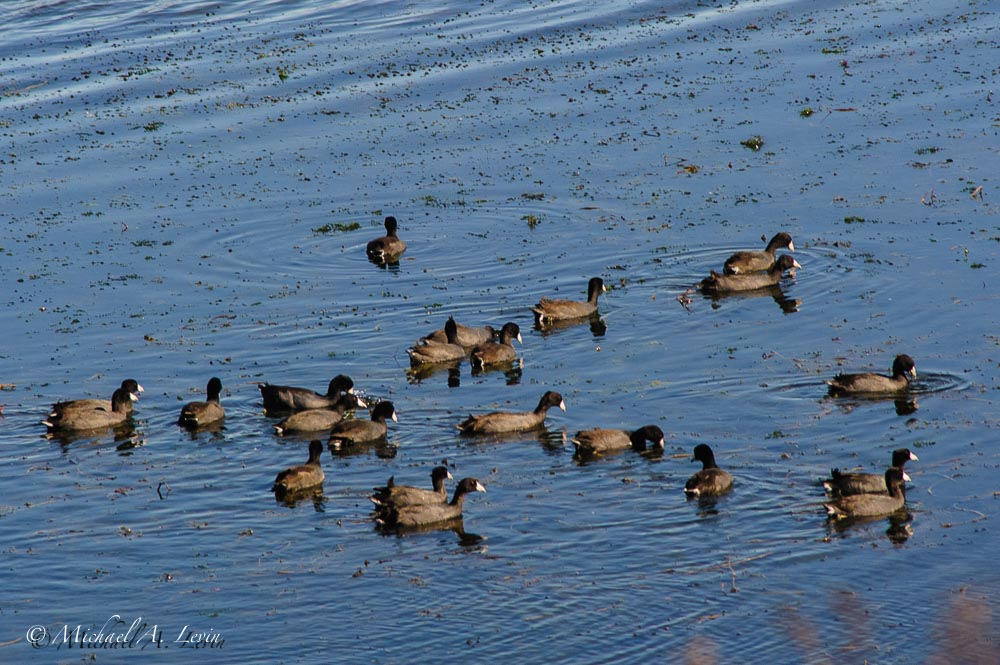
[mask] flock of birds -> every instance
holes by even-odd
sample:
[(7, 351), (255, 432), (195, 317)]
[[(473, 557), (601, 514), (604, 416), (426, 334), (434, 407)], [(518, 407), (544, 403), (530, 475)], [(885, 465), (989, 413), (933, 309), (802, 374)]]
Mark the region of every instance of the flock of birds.
[[(276, 433), (325, 433), (332, 454), (347, 447), (386, 440), (388, 420), (398, 421), (393, 403), (385, 399), (372, 406), (369, 420), (346, 417), (351, 411), (369, 407), (356, 393), (351, 378), (340, 374), (331, 380), (325, 395), (306, 388), (265, 383), (259, 385), (265, 414), (282, 418), (274, 427)], [(444, 483), (452, 477), (446, 466), (433, 468), (430, 489), (396, 484), (392, 477), (385, 486), (375, 488), (370, 498), (375, 507), (373, 517), (382, 526), (396, 530), (447, 524), (461, 518), (464, 497), (471, 492), (486, 492), (485, 486), (473, 477), (459, 481), (449, 501)], [(450, 316), (442, 329), (433, 331), (408, 350), (412, 365), (450, 363), (467, 358), (475, 369), (509, 366), (517, 360), (513, 342), (522, 342), (518, 324), (509, 321), (498, 332), (489, 326), (476, 327), (460, 325)], [(903, 470), (905, 463), (918, 458), (906, 448), (895, 450), (885, 474), (846, 473), (834, 468), (824, 485), (831, 498), (824, 505), (832, 518), (883, 516), (902, 510), (905, 502), (904, 483), (910, 479)], [(789, 233), (777, 233), (762, 251), (739, 251), (727, 259), (720, 274), (714, 271), (697, 285), (703, 293), (715, 295), (774, 287), (786, 272), (802, 267), (788, 254), (776, 255), (779, 249), (795, 250)], [(55, 403), (44, 422), (50, 435), (105, 429), (125, 425), (143, 388), (134, 379), (126, 379), (108, 400), (84, 399)], [(499, 411), (470, 416), (456, 425), (462, 435), (494, 435), (527, 431), (543, 426), (549, 408), (567, 410), (561, 394), (547, 390), (533, 411), (517, 412)], [(905, 393), (916, 374), (913, 359), (901, 354), (893, 362), (891, 376), (874, 373), (840, 374), (827, 382), (831, 396), (890, 396)], [(620, 450), (664, 449), (664, 432), (652, 423), (634, 430), (596, 428), (578, 432), (571, 440), (581, 456), (597, 456)], [(323, 449), (321, 440), (311, 440), (307, 462), (278, 472), (271, 489), (279, 500), (291, 501), (320, 492), (325, 476), (320, 460)], [(537, 326), (585, 322), (598, 317), (598, 295), (606, 290), (600, 277), (589, 279), (587, 301), (542, 298), (532, 309)], [(701, 443), (694, 448), (692, 460), (703, 465), (684, 485), (687, 496), (714, 497), (732, 490), (734, 476), (717, 465), (712, 447)], [(195, 430), (220, 425), (226, 415), (220, 401), (222, 381), (214, 376), (207, 384), (207, 399), (182, 406), (177, 425)], [(386, 235), (366, 244), (368, 259), (381, 265), (397, 262), (407, 246), (397, 235), (397, 219), (385, 218)]]

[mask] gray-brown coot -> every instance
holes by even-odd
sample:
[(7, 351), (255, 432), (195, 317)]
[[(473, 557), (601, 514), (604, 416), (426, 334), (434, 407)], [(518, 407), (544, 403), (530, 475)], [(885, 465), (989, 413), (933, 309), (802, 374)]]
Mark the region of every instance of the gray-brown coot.
[[(470, 348), (482, 343), (487, 342), (495, 338), (497, 333), (493, 327), (489, 326), (476, 327), (468, 326), (456, 322), (457, 339), (457, 343), (466, 348)], [(422, 341), (443, 343), (448, 341), (446, 330), (442, 328), (434, 331), (423, 338)]]
[(368, 242), (366, 248), (366, 253), (370, 260), (378, 264), (391, 263), (396, 263), (407, 248), (407, 244), (398, 237), (398, 222), (394, 216), (387, 216), (384, 221), (386, 235)]
[(308, 409), (291, 414), (273, 426), (278, 435), (313, 432), (328, 432), (344, 419), (346, 412), (359, 408), (365, 408), (366, 404), (355, 394), (345, 394), (333, 408)]
[(895, 357), (892, 367), (892, 377), (876, 373), (863, 373), (841, 374), (828, 381), (829, 393), (833, 396), (866, 395), (881, 394), (893, 394), (906, 391), (909, 387), (910, 380), (916, 378), (915, 363), (909, 355), (900, 354)]
[[(834, 467), (831, 471), (831, 478), (824, 481), (824, 488), (834, 496), (870, 493), (888, 493), (883, 474), (842, 472)], [(902, 470), (907, 461), (919, 461), (918, 457), (907, 448), (900, 448), (893, 451), (890, 468), (895, 467)], [(903, 469), (903, 478), (905, 482), (911, 480)]]
[(467, 353), (465, 348), (458, 341), (457, 323), (449, 316), (444, 328), (446, 340), (442, 342), (426, 339), (419, 341), (411, 348), (407, 350), (411, 363), (416, 365), (423, 364), (444, 363), (464, 359)]
[[(113, 410), (112, 401), (108, 399), (78, 399), (54, 403), (48, 416), (58, 418), (73, 410), (88, 410), (101, 409), (109, 411)], [(144, 389), (134, 378), (121, 381), (120, 388), (129, 392), (132, 397), (127, 406), (127, 410), (131, 412), (133, 406), (132, 402), (137, 401)]]
[(470, 362), (474, 369), (484, 369), (491, 366), (508, 364), (516, 360), (516, 352), (513, 344), (514, 340), (523, 345), (519, 326), (513, 322), (507, 322), (501, 329), (498, 341), (488, 341), (477, 345), (470, 351)]
[(281, 499), (321, 485), (325, 479), (325, 474), (321, 466), (320, 459), (323, 448), (322, 441), (314, 440), (309, 443), (309, 454), (307, 463), (286, 469), (278, 473), (273, 484), (272, 489), (277, 498)]
[(114, 391), (111, 400), (111, 410), (101, 406), (90, 409), (84, 408), (72, 409), (50, 416), (41, 422), (48, 428), (48, 434), (66, 432), (76, 432), (102, 429), (126, 425), (130, 421), (131, 405), (134, 396), (130, 391), (124, 388), (119, 388)]
[(345, 445), (378, 441), (385, 438), (387, 434), (387, 418), (398, 423), (398, 418), (393, 405), (390, 401), (384, 400), (375, 405), (370, 414), (370, 420), (357, 419), (340, 422), (331, 429), (328, 444), (333, 449), (339, 449)]
[(852, 517), (875, 517), (892, 514), (904, 508), (905, 502), (903, 471), (898, 467), (892, 467), (885, 472), (884, 483), (888, 489), (888, 493), (870, 493), (842, 496), (823, 504), (830, 518), (838, 519)]
[(471, 415), (456, 426), (464, 434), (482, 434), (514, 432), (532, 429), (542, 426), (550, 407), (556, 406), (565, 411), (566, 407), (562, 397), (559, 393), (551, 391), (544, 393), (534, 411), (524, 412), (494, 412), (478, 415)]
[(685, 486), (685, 494), (702, 497), (715, 496), (728, 492), (733, 487), (733, 478), (730, 473), (718, 467), (712, 449), (706, 444), (699, 444), (694, 449), (692, 461), (699, 461), (703, 464), (703, 468), (690, 477)]
[(712, 270), (710, 275), (699, 283), (698, 287), (703, 293), (716, 295), (720, 294), (744, 292), (767, 288), (778, 284), (786, 271), (793, 271), (802, 267), (790, 255), (781, 255), (770, 269), (762, 272), (753, 272), (730, 275), (720, 274)]
[(585, 302), (561, 299), (551, 299), (544, 296), (532, 309), (536, 322), (542, 325), (552, 322), (565, 320), (580, 319), (588, 317), (597, 313), (599, 295), (606, 291), (603, 281), (600, 277), (592, 277), (588, 283), (588, 298)]
[(207, 397), (206, 401), (199, 401), (188, 403), (182, 407), (178, 421), (178, 425), (191, 429), (195, 429), (217, 423), (225, 417), (225, 413), (220, 401), (222, 386), (221, 380), (213, 376), (209, 381), (206, 388)]
[(485, 486), (475, 478), (465, 478), (457, 484), (451, 502), (430, 503), (400, 506), (391, 505), (376, 509), (375, 518), (383, 527), (394, 528), (421, 527), (441, 523), (450, 522), (461, 518), (464, 499), (466, 495), (472, 492), (486, 492)]
[(581, 454), (597, 454), (626, 449), (645, 450), (647, 442), (659, 449), (664, 448), (664, 435), (661, 429), (655, 425), (648, 425), (632, 431), (628, 430), (596, 428), (577, 432), (571, 440), (575, 447), (577, 452)]
[(791, 236), (786, 232), (780, 232), (772, 237), (763, 251), (744, 250), (732, 254), (724, 263), (723, 272), (728, 275), (743, 274), (768, 270), (775, 264), (777, 251), (782, 248), (786, 248), (791, 252), (795, 251)]
[(333, 408), (343, 399), (345, 394), (354, 394), (354, 382), (349, 376), (337, 375), (329, 382), (328, 389), (325, 395), (307, 388), (265, 383), (258, 386), (263, 399), (264, 409), (268, 414), (300, 411), (310, 409), (324, 409)]
[(374, 488), (374, 494), (369, 498), (377, 507), (393, 506), (400, 507), (410, 505), (418, 505), (428, 503), (443, 503), (447, 501), (446, 480), (452, 479), (452, 473), (444, 466), (435, 466), (431, 472), (432, 489), (427, 489), (411, 486), (395, 484), (394, 477), (390, 477), (386, 485)]

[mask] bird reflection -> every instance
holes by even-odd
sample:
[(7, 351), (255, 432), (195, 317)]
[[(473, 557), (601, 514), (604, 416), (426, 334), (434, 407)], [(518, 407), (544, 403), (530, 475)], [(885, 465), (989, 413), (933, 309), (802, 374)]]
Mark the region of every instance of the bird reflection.
[(389, 262), (381, 260), (376, 257), (368, 256), (368, 259), (370, 263), (389, 272), (394, 273), (398, 275), (400, 271), (400, 266), (398, 258)]
[(549, 431), (544, 425), (533, 429), (513, 432), (478, 434), (473, 438), (462, 438), (471, 445), (479, 445), (493, 443), (515, 443), (526, 442), (534, 440), (538, 442), (544, 451), (550, 454), (562, 454), (565, 450), (566, 434), (564, 430)]
[(917, 411), (919, 407), (916, 395), (873, 395), (844, 397), (830, 394), (823, 399), (835, 401), (839, 409), (846, 414), (863, 405), (879, 403), (892, 402), (897, 415), (902, 416), (911, 415)]
[(462, 362), (460, 359), (449, 363), (425, 363), (413, 365), (406, 370), (407, 381), (411, 384), (419, 384), (432, 378), (439, 373), (443, 372), (447, 372), (447, 386), (454, 388), (459, 387), (461, 378), (460, 366)]
[(422, 534), (451, 531), (457, 536), (458, 544), (464, 548), (477, 548), (485, 541), (484, 537), (478, 534), (467, 532), (464, 528), (463, 518), (460, 516), (452, 519), (434, 523), (414, 526), (385, 525), (377, 522), (374, 529), (383, 536), (407, 537)]
[(790, 314), (798, 312), (804, 300), (798, 298), (790, 298), (785, 294), (780, 285), (772, 285), (767, 287), (749, 291), (728, 292), (707, 294), (702, 295), (705, 299), (710, 300), (713, 309), (721, 308), (721, 301), (728, 299), (750, 299), (770, 296), (781, 309), (784, 314)]
[(63, 453), (67, 453), (72, 445), (87, 442), (91, 445), (98, 445), (106, 440), (106, 436), (110, 432), (117, 448), (121, 450), (137, 447), (143, 442), (131, 420), (127, 420), (116, 427), (93, 430), (57, 430), (45, 434), (44, 438), (55, 441), (59, 444)]
[(204, 425), (190, 426), (184, 428), (192, 441), (197, 440), (200, 433), (207, 433), (212, 436), (208, 437), (212, 440), (220, 440), (224, 439), (222, 434), (225, 428), (225, 420), (218, 420)]
[(903, 545), (913, 534), (913, 529), (911, 524), (913, 520), (913, 515), (907, 511), (902, 510), (887, 516), (855, 517), (849, 517), (838, 519), (831, 519), (827, 521), (828, 537), (845, 535), (852, 529), (887, 521), (888, 525), (885, 533), (890, 542), (898, 546)]
[(726, 500), (727, 495), (705, 495), (686, 493), (685, 495), (688, 502), (696, 502), (698, 509), (698, 516), (702, 518), (709, 517), (713, 517), (719, 514), (718, 503)]
[(298, 503), (308, 501), (312, 502), (315, 512), (325, 512), (323, 489), (321, 484), (315, 486), (296, 491), (284, 493), (284, 494), (276, 492), (274, 496), (276, 503), (283, 505), (289, 508), (295, 508)]
[(573, 319), (560, 320), (540, 322), (537, 319), (534, 325), (534, 329), (540, 332), (543, 337), (548, 337), (548, 336), (585, 323), (589, 324), (591, 332), (595, 337), (602, 337), (606, 334), (607, 326), (605, 320), (600, 317), (599, 313), (596, 312), (590, 316)]
[(398, 452), (398, 446), (388, 441), (386, 437), (371, 441), (343, 443), (342, 442), (330, 443), (329, 448), (331, 456), (344, 458), (345, 457), (353, 457), (367, 455), (373, 452), (378, 459), (391, 459), (395, 458)]

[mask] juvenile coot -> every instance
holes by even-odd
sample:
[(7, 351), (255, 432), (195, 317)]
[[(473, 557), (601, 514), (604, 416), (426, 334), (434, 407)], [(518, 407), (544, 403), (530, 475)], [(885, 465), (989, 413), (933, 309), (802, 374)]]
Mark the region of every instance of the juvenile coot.
[(433, 341), (426, 339), (407, 350), (412, 364), (428, 364), (450, 362), (463, 359), (466, 355), (465, 347), (458, 343), (457, 323), (450, 316), (444, 327), (446, 338), (444, 342)]
[(333, 427), (342, 421), (346, 412), (358, 408), (363, 408), (367, 405), (357, 396), (353, 394), (345, 394), (333, 408), (311, 409), (299, 411), (290, 415), (274, 426), (276, 433), (280, 435), (295, 433), (330, 431)]
[(888, 493), (870, 493), (842, 496), (824, 504), (829, 516), (838, 519), (848, 517), (872, 517), (892, 514), (902, 509), (905, 504), (905, 494), (903, 488), (903, 471), (898, 467), (892, 467), (885, 472), (884, 483), (888, 489)]
[[(111, 399), (77, 399), (54, 403), (50, 413), (50, 417), (59, 417), (73, 410), (91, 410), (96, 409), (113, 410)], [(127, 409), (130, 413), (132, 409), (132, 402), (138, 400), (141, 393), (144, 392), (144, 388), (134, 379), (126, 379), (121, 382), (120, 388), (128, 391), (132, 397), (127, 406)]]
[(338, 449), (345, 445), (356, 443), (363, 443), (377, 441), (386, 437), (387, 433), (386, 418), (398, 422), (398, 418), (393, 405), (390, 401), (380, 401), (372, 411), (370, 420), (362, 420), (358, 419), (340, 422), (332, 428), (328, 442), (331, 448)]
[(322, 484), (325, 478), (325, 474), (320, 463), (320, 458), (323, 448), (322, 442), (318, 440), (312, 440), (309, 446), (309, 457), (305, 464), (286, 469), (278, 473), (271, 489), (279, 499), (284, 497)]
[(731, 474), (717, 466), (712, 449), (706, 444), (699, 444), (694, 449), (692, 461), (701, 461), (704, 467), (692, 476), (685, 485), (685, 492), (690, 495), (705, 496), (716, 496), (729, 491), (733, 484), (733, 478)]
[(432, 489), (427, 489), (403, 485), (395, 485), (394, 477), (390, 477), (386, 486), (374, 488), (374, 494), (369, 498), (376, 506), (383, 507), (391, 505), (398, 507), (431, 503), (444, 503), (447, 499), (447, 494), (444, 484), (445, 480), (452, 479), (452, 474), (445, 466), (437, 466), (431, 471)]
[(327, 393), (324, 395), (306, 388), (265, 383), (258, 386), (262, 396), (265, 412), (272, 413), (294, 412), (309, 409), (321, 409), (334, 408), (343, 397), (345, 393), (353, 393), (354, 387), (353, 379), (344, 375), (337, 375), (329, 383)]
[(589, 317), (597, 312), (598, 302), (598, 296), (606, 290), (603, 281), (599, 276), (589, 279), (588, 286), (588, 299), (584, 302), (560, 299), (551, 299), (544, 297), (532, 308), (536, 321), (540, 324), (557, 321)]
[(699, 283), (699, 289), (705, 294), (719, 294), (749, 291), (770, 287), (779, 283), (785, 271), (801, 268), (802, 266), (789, 255), (781, 255), (771, 268), (763, 272), (752, 272), (729, 275), (716, 273), (713, 269), (710, 275)]
[(791, 236), (785, 232), (780, 232), (773, 236), (763, 251), (755, 251), (747, 250), (734, 253), (725, 261), (723, 271), (727, 275), (743, 274), (768, 270), (775, 264), (777, 249), (786, 248), (791, 252), (795, 251)]
[(542, 426), (549, 408), (555, 406), (565, 411), (565, 404), (560, 394), (553, 391), (548, 391), (541, 398), (535, 410), (528, 412), (495, 412), (479, 415), (471, 415), (456, 426), (464, 434), (481, 434), (511, 432), (533, 429)]
[(608, 429), (596, 428), (577, 432), (571, 441), (575, 446), (578, 453), (589, 453), (594, 454), (631, 448), (637, 450), (645, 450), (647, 442), (660, 449), (664, 448), (664, 435), (661, 429), (655, 425), (648, 425), (633, 431), (617, 429)]
[(488, 341), (475, 346), (470, 352), (470, 362), (474, 369), (483, 369), (489, 366), (510, 363), (516, 359), (516, 352), (513, 345), (515, 340), (523, 345), (519, 327), (516, 323), (508, 322), (501, 328), (499, 341)]
[[(831, 478), (824, 481), (824, 488), (834, 495), (850, 495), (868, 493), (887, 493), (888, 489), (885, 483), (884, 474), (862, 473), (845, 473), (836, 468), (831, 470)], [(907, 461), (918, 461), (918, 457), (906, 448), (893, 450), (891, 467), (903, 469)], [(904, 470), (903, 475), (904, 481), (910, 481), (909, 477)]]
[(183, 406), (178, 420), (179, 425), (190, 429), (194, 429), (218, 422), (226, 416), (220, 402), (220, 397), (222, 389), (222, 384), (220, 378), (214, 377), (209, 380), (206, 388), (207, 400), (202, 402), (192, 402)]
[[(494, 328), (490, 326), (474, 327), (462, 325), (456, 322), (457, 338), (457, 343), (466, 348), (470, 348), (479, 344), (493, 340), (497, 334)], [(422, 341), (443, 343), (448, 342), (446, 330), (442, 328), (434, 331), (423, 338)]]
[(904, 353), (895, 357), (892, 367), (892, 377), (874, 373), (839, 374), (827, 383), (830, 395), (837, 396), (863, 394), (889, 394), (903, 392), (909, 387), (910, 378), (916, 378), (915, 364), (912, 358)]
[(135, 396), (128, 390), (123, 388), (119, 388), (114, 391), (111, 400), (111, 410), (102, 406), (90, 409), (85, 408), (73, 409), (50, 416), (42, 422), (48, 429), (50, 434), (57, 432), (71, 432), (103, 429), (109, 427), (116, 427), (124, 424), (129, 420), (131, 402)]
[(366, 247), (366, 253), (370, 260), (377, 263), (395, 263), (406, 250), (406, 243), (397, 236), (398, 223), (394, 216), (387, 216), (384, 221), (386, 235), (369, 242)]
[(485, 486), (475, 478), (465, 478), (457, 484), (451, 502), (430, 503), (400, 506), (389, 505), (376, 510), (376, 520), (385, 527), (419, 527), (459, 519), (462, 515), (462, 509), (465, 495), (471, 492), (486, 492)]

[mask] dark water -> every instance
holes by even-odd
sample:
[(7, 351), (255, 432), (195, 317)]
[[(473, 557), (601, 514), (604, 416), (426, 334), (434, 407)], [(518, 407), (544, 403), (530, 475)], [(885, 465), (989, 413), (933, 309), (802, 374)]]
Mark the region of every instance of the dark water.
[[(3, 358), (0, 657), (3, 662), (117, 661), (151, 643), (149, 636), (124, 649), (27, 644), (29, 630), (99, 629), (117, 616), (155, 630), (176, 661), (193, 656), (175, 640), (193, 630), (214, 641), (213, 662), (326, 661), (408, 663), (466, 656), (488, 662), (748, 662), (996, 662), (997, 451), (998, 267), (996, 50), (1000, 20), (990, 2), (484, 3), (462, 10), (438, 3), (5, 3), (0, 9), (0, 115), (2, 192)], [(349, 373), (364, 396), (393, 399), (399, 414), (387, 447), (324, 460), (327, 476), (322, 500), (285, 507), (267, 492), (277, 470), (305, 460), (306, 438), (273, 436), (255, 385), (263, 380), (322, 388), (336, 373)], [(367, 492), (389, 476), (419, 485), (442, 459), (488, 486), (466, 502), (464, 530), (383, 537), (369, 519)], [(409, 374), (406, 347), (451, 316), (468, 323), (521, 323), (521, 372)], [(876, 520), (843, 528), (826, 523), (818, 481), (835, 465), (878, 471), (903, 444), (915, 451), (906, 525)], [(758, 246), (779, 228), (791, 232), (802, 269), (774, 297), (676, 299), (737, 248)], [(128, 375), (145, 385), (133, 437), (48, 441), (39, 422), (56, 399), (107, 394)], [(843, 369), (885, 369), (903, 351), (917, 359), (916, 411), (885, 401), (829, 401), (822, 381)], [(501, 440), (460, 439), (453, 425), (471, 412), (530, 409), (548, 388), (563, 393), (568, 412), (552, 412), (546, 432)], [(628, 453), (580, 464), (562, 437), (593, 426), (636, 427), (651, 422), (667, 431), (667, 451), (657, 458)], [(595, 274), (613, 287), (600, 304), (606, 333), (578, 325), (547, 334), (532, 329), (529, 307), (543, 295), (579, 298)], [(738, 481), (732, 494), (712, 504), (684, 500), (690, 450), (707, 441)], [(225, 429), (191, 436), (174, 425), (181, 403), (198, 397), (213, 374), (224, 381)], [(368, 264), (362, 248), (394, 214), (410, 247), (396, 269)], [(757, 152), (740, 144), (756, 135), (765, 142)]]

